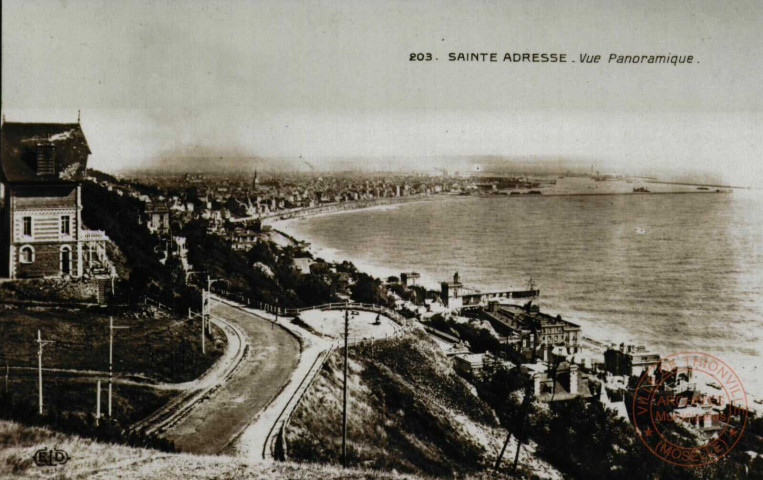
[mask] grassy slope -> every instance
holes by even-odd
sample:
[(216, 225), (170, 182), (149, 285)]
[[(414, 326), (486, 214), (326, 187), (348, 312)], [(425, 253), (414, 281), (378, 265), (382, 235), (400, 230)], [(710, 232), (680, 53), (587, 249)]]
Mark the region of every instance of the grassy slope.
[[(232, 457), (220, 456), (198, 456), (187, 454), (169, 454), (151, 450), (100, 443), (74, 436), (63, 435), (43, 428), (25, 427), (13, 422), (0, 421), (0, 478), (18, 477), (33, 478), (81, 479), (143, 479), (166, 478), (229, 479), (295, 479), (326, 479), (369, 480), (404, 479), (415, 480), (421, 477), (361, 469), (343, 470), (334, 466), (313, 464), (277, 463), (264, 465), (246, 464)], [(31, 458), (38, 449), (54, 447), (66, 451), (71, 458), (64, 466), (50, 467), (37, 467)]]
[[(44, 348), (43, 366), (49, 368), (108, 371), (108, 314), (98, 309), (0, 309), (0, 328), (3, 336), (0, 345), (0, 358), (11, 366), (7, 391), (14, 401), (37, 405), (37, 346), (34, 341), (38, 328), (42, 331), (43, 339), (56, 341)], [(142, 312), (114, 313), (114, 325), (129, 325), (130, 330), (116, 330), (114, 344), (115, 373), (137, 374), (157, 381), (178, 382), (194, 379), (208, 369), (224, 352), (224, 335), (218, 331), (214, 332), (217, 342), (207, 341), (207, 356), (201, 354), (198, 322), (176, 323), (183, 320), (149, 308)], [(95, 411), (95, 377), (76, 376), (63, 372), (44, 372), (44, 394), (46, 410), (86, 414)], [(128, 423), (141, 419), (169, 400), (175, 392), (134, 385), (115, 385), (114, 390), (114, 417)], [(102, 402), (105, 402), (106, 384), (102, 383)], [(32, 367), (25, 370), (13, 367)]]
[[(497, 422), (490, 408), (478, 398), (469, 384), (454, 372), (450, 362), (420, 329), (401, 338), (351, 350), (349, 389), (350, 393), (348, 427), (349, 456), (352, 465), (442, 476), (481, 472), (491, 466), (501, 446), (505, 433), (497, 427)], [(341, 449), (342, 362), (340, 352), (335, 352), (294, 413), (287, 436), (289, 454), (291, 459), (331, 462), (339, 458)], [(558, 477), (554, 470), (536, 459), (523, 455), (523, 462), (532, 462), (535, 471), (544, 476)]]
[(37, 366), (37, 345), (35, 341), (38, 329), (42, 331), (43, 340), (51, 340), (56, 343), (45, 347), (43, 366), (53, 368), (95, 370), (108, 371), (109, 317), (113, 316), (115, 326), (129, 326), (129, 330), (116, 330), (114, 336), (114, 372), (139, 373), (159, 381), (180, 382), (194, 379), (208, 369), (224, 351), (224, 335), (220, 332), (215, 333), (220, 342), (208, 342), (207, 356), (201, 354), (199, 321), (188, 322), (159, 310), (148, 308), (141, 311), (122, 311), (108, 312), (97, 309), (0, 309), (0, 324), (3, 336), (0, 346), (0, 356), (12, 366)]

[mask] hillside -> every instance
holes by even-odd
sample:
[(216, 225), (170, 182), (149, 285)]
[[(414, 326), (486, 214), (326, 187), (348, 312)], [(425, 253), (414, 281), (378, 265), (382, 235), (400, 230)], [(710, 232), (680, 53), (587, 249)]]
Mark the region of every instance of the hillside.
[[(472, 386), (455, 373), (449, 360), (420, 328), (397, 338), (351, 349), (348, 412), (348, 456), (350, 465), (445, 477), (469, 474), (481, 474), (491, 468), (505, 438), (505, 430), (500, 428), (491, 407), (478, 398)], [(342, 383), (343, 367), (341, 351), (335, 351), (293, 415), (287, 434), (287, 446), (289, 459), (316, 462), (337, 462), (341, 454)], [(561, 478), (557, 471), (533, 455), (534, 445), (529, 445), (520, 455), (522, 469), (542, 478)], [(512, 441), (505, 458), (512, 458), (516, 446)]]
[[(235, 458), (226, 456), (201, 456), (186, 454), (169, 454), (158, 451), (97, 442), (79, 437), (60, 434), (43, 428), (25, 427), (13, 422), (0, 421), (0, 478), (55, 478), (59, 480), (72, 479), (127, 479), (134, 480), (164, 478), (225, 479), (258, 480), (310, 480), (318, 478), (329, 480), (422, 480), (426, 477), (363, 469), (342, 469), (335, 466), (292, 462), (261, 464), (247, 464)], [(34, 453), (41, 448), (51, 449), (55, 447), (68, 453), (70, 460), (64, 465), (52, 467), (39, 467), (32, 460)], [(476, 480), (488, 477), (478, 476), (469, 478)]]

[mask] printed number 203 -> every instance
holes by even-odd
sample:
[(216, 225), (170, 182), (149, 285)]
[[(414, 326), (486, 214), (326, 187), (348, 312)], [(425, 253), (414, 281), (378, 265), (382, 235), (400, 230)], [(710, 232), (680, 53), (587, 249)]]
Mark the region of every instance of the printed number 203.
[(410, 56), (409, 61), (431, 61), (432, 59), (432, 54), (430, 53), (411, 53)]

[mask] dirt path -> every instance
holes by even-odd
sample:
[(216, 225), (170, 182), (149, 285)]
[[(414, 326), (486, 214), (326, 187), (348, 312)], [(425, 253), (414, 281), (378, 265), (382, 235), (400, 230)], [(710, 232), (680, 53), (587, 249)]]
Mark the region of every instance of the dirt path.
[(287, 331), (264, 318), (229, 305), (218, 303), (212, 308), (212, 315), (234, 324), (244, 332), (249, 348), (248, 354), (226, 382), (221, 384), (214, 394), (194, 407), (189, 414), (165, 431), (164, 436), (173, 441), (181, 451), (204, 454), (218, 453), (234, 440), (281, 391), (289, 381), (298, 363), (300, 352), (300, 342)]

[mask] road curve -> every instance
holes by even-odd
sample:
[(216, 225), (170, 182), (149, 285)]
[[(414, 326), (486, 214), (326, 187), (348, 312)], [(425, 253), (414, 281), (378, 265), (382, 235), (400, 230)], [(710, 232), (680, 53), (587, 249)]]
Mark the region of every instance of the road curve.
[(249, 346), (249, 353), (227, 381), (207, 400), (195, 406), (191, 412), (164, 432), (163, 436), (173, 441), (178, 449), (185, 452), (203, 454), (218, 454), (249, 425), (252, 421), (281, 391), (288, 382), (299, 361), (300, 351), (299, 341), (286, 330), (259, 316), (222, 303), (218, 303), (213, 307), (212, 314), (235, 324), (245, 332)]

